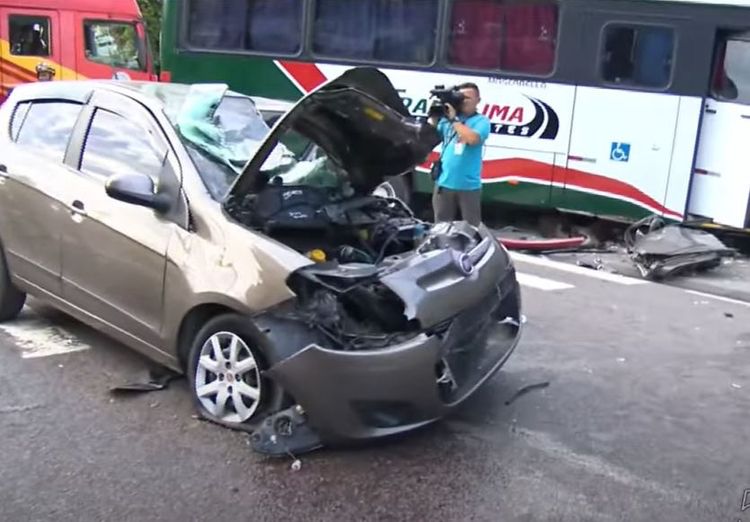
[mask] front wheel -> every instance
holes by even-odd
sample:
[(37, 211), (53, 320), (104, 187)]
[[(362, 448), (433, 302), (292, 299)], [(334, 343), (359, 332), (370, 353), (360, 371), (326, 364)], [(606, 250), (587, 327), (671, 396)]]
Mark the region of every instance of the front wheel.
[(268, 414), (280, 410), (284, 394), (279, 386), (261, 374), (266, 365), (258, 340), (259, 335), (252, 327), (248, 318), (233, 314), (225, 314), (208, 321), (196, 336), (190, 350), (188, 375), (195, 404), (200, 414), (207, 419), (230, 428), (253, 431)]

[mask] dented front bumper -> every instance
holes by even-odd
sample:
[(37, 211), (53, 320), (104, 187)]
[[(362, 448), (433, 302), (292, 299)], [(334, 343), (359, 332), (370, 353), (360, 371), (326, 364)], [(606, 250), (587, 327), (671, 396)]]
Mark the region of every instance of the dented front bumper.
[[(458, 306), (459, 312), (408, 341), (377, 350), (345, 351), (328, 349), (317, 343), (311, 343), (273, 364), (266, 373), (293, 396), (298, 405), (295, 412), (304, 412), (304, 419), (323, 444), (378, 438), (410, 430), (437, 420), (470, 395), (499, 369), (513, 351), (521, 336), (521, 295), (512, 265), (504, 264), (501, 274), (494, 269), (495, 279), (488, 280), (485, 271), (477, 272), (474, 279), (480, 280), (485, 293), (468, 306)], [(265, 432), (265, 440), (256, 439), (255, 449), (271, 453), (280, 448), (294, 450), (293, 434), (274, 434), (272, 429)], [(472, 295), (481, 287), (471, 284)]]

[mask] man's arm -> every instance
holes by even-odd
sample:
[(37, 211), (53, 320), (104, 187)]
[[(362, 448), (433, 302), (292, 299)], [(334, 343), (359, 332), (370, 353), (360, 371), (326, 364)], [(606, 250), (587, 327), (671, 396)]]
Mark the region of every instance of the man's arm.
[(475, 132), (472, 128), (460, 122), (457, 121), (453, 123), (453, 128), (456, 132), (460, 142), (471, 146), (480, 144), (482, 140), (479, 133)]
[(481, 135), (469, 126), (462, 123), (455, 118), (457, 117), (456, 110), (451, 106), (446, 104), (446, 115), (457, 135), (460, 142), (472, 146), (480, 144), (483, 140)]

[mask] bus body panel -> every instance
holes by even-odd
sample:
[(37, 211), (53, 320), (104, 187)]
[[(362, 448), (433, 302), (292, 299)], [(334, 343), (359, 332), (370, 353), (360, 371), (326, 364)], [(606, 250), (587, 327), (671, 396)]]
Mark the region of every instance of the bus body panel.
[(682, 213), (685, 219), (688, 215), (688, 210), (691, 181), (693, 177), (693, 167), (696, 155), (697, 139), (700, 130), (703, 98), (683, 96), (679, 98), (679, 105), (677, 121), (675, 128), (674, 142), (668, 178), (666, 194), (664, 198), (664, 206)]
[[(448, 74), (391, 69), (381, 69), (389, 78), (399, 92), (407, 108), (416, 116), (426, 116), (429, 106), (429, 91), (438, 85), (452, 85), (467, 79), (477, 84), (482, 95), (478, 111), (490, 119), (492, 129), (484, 149), (483, 182), (485, 186), (483, 197), (487, 200), (547, 207), (554, 204), (551, 191), (555, 173), (555, 154), (567, 155), (575, 93), (575, 87), (536, 81), (510, 81), (492, 77), (464, 77)], [(339, 76), (348, 66), (324, 64), (311, 64), (304, 67), (290, 62), (279, 62), (278, 66), (303, 90), (309, 90), (319, 82)]]
[[(578, 86), (565, 187), (580, 192), (595, 194), (607, 194), (613, 198), (642, 207), (653, 213), (676, 219), (681, 219), (684, 202), (680, 203), (679, 211), (663, 206), (666, 192), (678, 113), (679, 97), (655, 93), (624, 91)], [(565, 208), (570, 206), (566, 200), (560, 207)]]
[[(413, 114), (425, 115), (430, 89), (439, 84), (450, 85), (471, 80), (479, 85), (483, 100), (480, 110), (490, 117), (494, 129), (484, 149), (483, 196), (486, 201), (530, 205), (631, 221), (655, 213), (673, 221), (705, 217), (721, 225), (749, 228), (750, 174), (742, 170), (748, 159), (737, 140), (748, 135), (750, 117), (740, 121), (706, 117), (703, 112), (704, 101), (715, 106), (732, 105), (713, 101), (712, 78), (717, 67), (716, 51), (725, 39), (750, 27), (750, 2), (716, 1), (570, 0), (560, 1), (555, 67), (548, 77), (471, 69), (457, 70), (448, 63), (451, 33), (451, 0), (439, 0), (442, 14), (436, 28), (436, 63), (420, 67), (372, 63), (387, 73)], [(313, 53), (314, 1), (307, 0), (301, 52), (295, 58), (237, 50), (191, 48), (188, 42), (189, 1), (165, 0), (162, 65), (167, 77), (176, 82), (221, 81), (246, 94), (294, 100), (342, 70), (365, 62), (316, 58)], [(634, 33), (630, 59), (637, 55), (642, 62), (630, 64), (647, 83), (621, 82), (621, 78), (605, 78), (604, 56), (611, 56), (607, 28), (626, 28), (617, 41), (622, 41), (630, 27)], [(415, 178), (415, 189), (424, 192), (432, 190), (426, 161)], [(745, 100), (734, 109), (750, 116), (750, 101)], [(558, 132), (541, 135), (555, 118)], [(639, 46), (635, 42), (638, 33), (651, 30)], [(672, 40), (667, 42), (663, 28), (671, 30)], [(551, 33), (542, 31), (540, 41)], [(720, 169), (721, 177), (709, 174)]]
[[(680, 101), (680, 97), (664, 94), (570, 86), (541, 82), (528, 82), (506, 79), (389, 69), (382, 69), (400, 93), (406, 105), (414, 115), (426, 116), (429, 92), (436, 84), (452, 85), (469, 79), (479, 86), (482, 98), (478, 111), (490, 117), (493, 131), (485, 145), (482, 178), (484, 200), (555, 208), (602, 215), (618, 219), (635, 219), (651, 212), (673, 220), (682, 219), (687, 200), (675, 201), (680, 187), (671, 189), (673, 207), (665, 206)], [(336, 77), (349, 66), (325, 64), (308, 64), (281, 61), (276, 63), (285, 76), (302, 92), (307, 92), (326, 80)], [(611, 158), (616, 144), (638, 154), (625, 158)], [(426, 180), (426, 167), (416, 187), (421, 191), (431, 190), (431, 183)], [(690, 166), (682, 175), (684, 193), (688, 193)], [(694, 147), (697, 125), (695, 120), (686, 133), (692, 135), (691, 152)], [(603, 121), (616, 121), (618, 125), (602, 125)]]
[(694, 176), (689, 211), (694, 214), (711, 218), (720, 223), (735, 227), (744, 227), (746, 223), (750, 190), (750, 107), (741, 104), (720, 102), (710, 99), (706, 102)]

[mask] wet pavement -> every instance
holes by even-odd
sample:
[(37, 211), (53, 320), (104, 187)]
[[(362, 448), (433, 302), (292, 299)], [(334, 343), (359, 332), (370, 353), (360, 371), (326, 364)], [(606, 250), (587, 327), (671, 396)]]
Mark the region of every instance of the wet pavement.
[[(133, 397), (113, 397), (108, 388), (145, 374), (146, 364), (141, 357), (66, 317), (37, 306), (15, 322), (0, 329), (0, 418), (1, 520), (109, 520), (358, 520), (619, 521), (750, 520), (750, 509), (741, 512), (743, 492), (750, 487), (750, 363), (750, 306), (692, 294), (675, 287), (605, 278), (519, 260), (527, 324), (521, 344), (506, 366), (453, 416), (420, 432), (362, 448), (328, 449), (301, 457), (301, 470), (291, 470), (292, 459), (270, 459), (251, 453), (246, 436), (195, 419), (184, 380), (176, 382), (167, 390)], [(522, 395), (509, 405), (505, 403), (523, 386), (545, 382), (550, 386)]]

